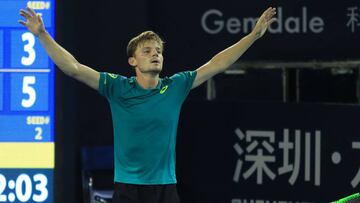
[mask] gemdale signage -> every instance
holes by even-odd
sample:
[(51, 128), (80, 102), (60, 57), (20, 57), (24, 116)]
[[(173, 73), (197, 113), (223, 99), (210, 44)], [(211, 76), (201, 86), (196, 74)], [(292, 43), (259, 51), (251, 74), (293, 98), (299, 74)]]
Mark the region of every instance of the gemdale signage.
[[(310, 13), (309, 12), (307, 7), (301, 7), (301, 16), (286, 16), (286, 10), (281, 7), (277, 7), (277, 21), (272, 24), (269, 29), (269, 32), (274, 34), (277, 33), (284, 33), (284, 32), (292, 34), (299, 33), (321, 33), (324, 29), (325, 23), (324, 19), (319, 16), (315, 16)], [(209, 9), (202, 14), (201, 21), (201, 25), (204, 31), (209, 34), (217, 34), (224, 31), (228, 32), (230, 34), (249, 33), (255, 25), (258, 17), (250, 17), (238, 18), (236, 17), (224, 18), (224, 14), (221, 10), (217, 9)]]

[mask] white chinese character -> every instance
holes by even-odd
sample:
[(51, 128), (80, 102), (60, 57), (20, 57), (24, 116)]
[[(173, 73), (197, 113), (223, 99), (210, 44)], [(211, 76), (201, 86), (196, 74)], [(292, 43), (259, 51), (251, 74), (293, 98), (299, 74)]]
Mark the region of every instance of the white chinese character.
[[(239, 182), (239, 178), (240, 176), (243, 163), (244, 162), (240, 159), (238, 159), (237, 162), (236, 169), (235, 167), (235, 172), (233, 177), (233, 181), (235, 182)], [(233, 146), (238, 155), (240, 156), (242, 155), (244, 151), (238, 143), (237, 143)], [(238, 128), (235, 131), (235, 133), (240, 140), (242, 141), (245, 137), (245, 136), (242, 131)]]
[(346, 27), (351, 27), (351, 31), (354, 32), (355, 30), (355, 26), (359, 26), (360, 25), (359, 21), (359, 17), (358, 8), (357, 6), (354, 7), (350, 7), (346, 9), (350, 12), (348, 12), (347, 15), (349, 18), (349, 19), (346, 25), (348, 26)]
[[(293, 186), (298, 177), (300, 169), (301, 153), (301, 130), (295, 130), (295, 147), (294, 143), (289, 141), (289, 129), (284, 129), (283, 137), (283, 141), (279, 143), (279, 149), (283, 149), (283, 164), (278, 170), (279, 175), (292, 171), (291, 178), (290, 176), (289, 183)], [(320, 167), (321, 159), (320, 155), (321, 143), (321, 132), (316, 130), (315, 135), (315, 165), (314, 163), (315, 171), (315, 180), (314, 185), (320, 185)], [(308, 131), (305, 134), (305, 153), (304, 158), (305, 166), (304, 177), (305, 181), (310, 181), (311, 170), (311, 135)], [(290, 164), (289, 158), (290, 160), (289, 154), (291, 150), (294, 150), (294, 164)]]
[[(251, 167), (242, 175), (245, 179), (249, 178), (256, 170), (257, 180), (257, 184), (263, 184), (263, 172), (265, 172), (268, 177), (273, 180), (275, 179), (275, 175), (268, 167), (265, 163), (275, 163), (275, 156), (268, 156), (264, 155), (263, 149), (258, 147), (260, 141), (262, 147), (271, 154), (274, 152), (274, 148), (270, 144), (275, 142), (275, 135), (274, 131), (246, 131), (246, 142), (250, 142), (246, 149), (247, 153), (250, 153), (256, 150), (257, 153), (253, 155), (245, 155), (245, 160), (253, 163)], [(259, 142), (257, 140), (255, 139), (259, 139)], [(271, 142), (269, 144), (268, 140)]]

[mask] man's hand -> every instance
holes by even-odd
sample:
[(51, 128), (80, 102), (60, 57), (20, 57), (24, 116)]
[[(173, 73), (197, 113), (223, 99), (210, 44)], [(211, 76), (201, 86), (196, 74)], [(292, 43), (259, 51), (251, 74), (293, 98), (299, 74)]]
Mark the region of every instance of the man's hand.
[(270, 25), (272, 23), (276, 20), (274, 17), (276, 13), (276, 9), (271, 7), (270, 7), (265, 11), (263, 13), (258, 20), (252, 32), (256, 37), (257, 39), (263, 36), (267, 29)]
[(27, 6), (27, 11), (22, 9), (20, 11), (20, 15), (24, 17), (26, 20), (27, 21), (19, 20), (18, 22), (23, 25), (26, 26), (29, 31), (36, 36), (38, 36), (42, 33), (46, 33), (43, 21), (40, 15), (38, 14), (32, 9), (28, 7)]

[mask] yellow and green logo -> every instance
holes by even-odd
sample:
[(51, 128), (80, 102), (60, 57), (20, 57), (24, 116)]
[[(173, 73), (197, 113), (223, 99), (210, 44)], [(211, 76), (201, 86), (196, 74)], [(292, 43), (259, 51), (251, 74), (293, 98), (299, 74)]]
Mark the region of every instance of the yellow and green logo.
[(168, 85), (164, 86), (160, 91), (160, 94), (164, 94), (168, 88)]
[(115, 79), (119, 76), (118, 75), (110, 73), (107, 74), (112, 78)]

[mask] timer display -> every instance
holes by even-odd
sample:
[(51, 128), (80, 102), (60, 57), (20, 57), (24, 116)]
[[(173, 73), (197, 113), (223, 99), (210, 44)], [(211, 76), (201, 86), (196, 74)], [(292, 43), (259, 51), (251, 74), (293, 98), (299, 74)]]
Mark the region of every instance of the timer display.
[(0, 174), (0, 202), (53, 202), (52, 196), (49, 195), (52, 193), (52, 185), (48, 185), (52, 180), (52, 170), (37, 170), (33, 169), (27, 170), (7, 170), (3, 170)]

